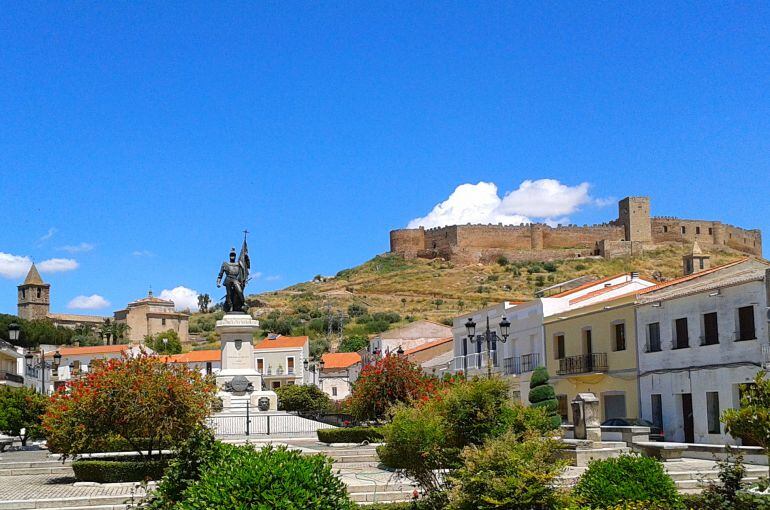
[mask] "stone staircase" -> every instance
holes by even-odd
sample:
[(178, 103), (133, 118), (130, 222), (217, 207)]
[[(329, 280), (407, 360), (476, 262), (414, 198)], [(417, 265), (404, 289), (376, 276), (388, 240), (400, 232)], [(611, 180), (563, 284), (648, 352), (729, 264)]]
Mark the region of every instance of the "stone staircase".
[(52, 460), (42, 460), (15, 462), (6, 462), (0, 463), (0, 477), (10, 476), (33, 475), (47, 475), (74, 476), (70, 461), (63, 463), (59, 460), (50, 459)]

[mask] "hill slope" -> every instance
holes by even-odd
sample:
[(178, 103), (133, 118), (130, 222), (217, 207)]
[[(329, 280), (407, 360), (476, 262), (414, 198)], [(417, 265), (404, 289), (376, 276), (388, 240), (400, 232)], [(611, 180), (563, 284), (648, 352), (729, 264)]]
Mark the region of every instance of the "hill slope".
[[(260, 315), (274, 310), (289, 314), (298, 309), (321, 309), (345, 311), (353, 303), (366, 306), (370, 312), (394, 311), (406, 315), (439, 321), (497, 301), (523, 301), (532, 299), (537, 289), (582, 276), (599, 277), (637, 270), (643, 277), (651, 278), (656, 271), (664, 278), (680, 277), (682, 270), (682, 258), (685, 248), (680, 245), (672, 245), (647, 253), (643, 256), (606, 260), (598, 258), (571, 259), (549, 263), (509, 263), (503, 260), (493, 264), (456, 265), (442, 260), (407, 260), (392, 254), (380, 255), (360, 266), (340, 271), (335, 277), (297, 284), (282, 290), (251, 296), (252, 302), (261, 308)], [(712, 252), (712, 265), (719, 265), (744, 256), (734, 251)]]

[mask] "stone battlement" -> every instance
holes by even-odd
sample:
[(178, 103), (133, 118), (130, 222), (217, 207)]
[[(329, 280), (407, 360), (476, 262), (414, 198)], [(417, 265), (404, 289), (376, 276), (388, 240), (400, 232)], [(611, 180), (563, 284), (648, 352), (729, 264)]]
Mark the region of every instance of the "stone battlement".
[(390, 232), (391, 252), (400, 254), (407, 258), (442, 258), (462, 263), (485, 262), (504, 256), (512, 260), (547, 260), (595, 255), (610, 258), (644, 251), (668, 242), (692, 243), (696, 241), (703, 246), (724, 246), (756, 256), (762, 256), (761, 233), (758, 229), (749, 230), (716, 221), (682, 219), (674, 217), (651, 217), (649, 197), (629, 197), (620, 201), (618, 219), (595, 225), (558, 225), (554, 227), (540, 223), (512, 225), (494, 224), (476, 224), (454, 225), (433, 228), (397, 229)]

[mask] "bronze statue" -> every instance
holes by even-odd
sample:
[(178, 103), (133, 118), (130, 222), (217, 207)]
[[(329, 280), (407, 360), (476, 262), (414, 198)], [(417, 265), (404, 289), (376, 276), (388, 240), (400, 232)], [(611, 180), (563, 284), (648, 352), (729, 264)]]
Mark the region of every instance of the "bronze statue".
[(234, 246), (231, 250), (229, 258), (229, 262), (223, 262), (217, 279), (217, 287), (221, 287), (223, 275), (225, 278), (224, 283), (226, 291), (226, 297), (223, 310), (227, 313), (234, 312), (246, 312), (248, 308), (245, 302), (244, 291), (249, 279), (250, 262), (246, 240), (246, 235), (249, 231), (244, 231), (244, 239), (240, 254), (236, 263), (236, 252)]

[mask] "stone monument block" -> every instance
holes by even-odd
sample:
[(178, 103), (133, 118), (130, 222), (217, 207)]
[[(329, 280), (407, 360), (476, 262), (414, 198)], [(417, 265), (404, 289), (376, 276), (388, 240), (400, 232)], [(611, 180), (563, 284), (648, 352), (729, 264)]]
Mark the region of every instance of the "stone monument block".
[(592, 393), (579, 393), (571, 404), (573, 412), (574, 422), (574, 435), (575, 439), (579, 439), (600, 442), (601, 438), (600, 418), (599, 399)]

